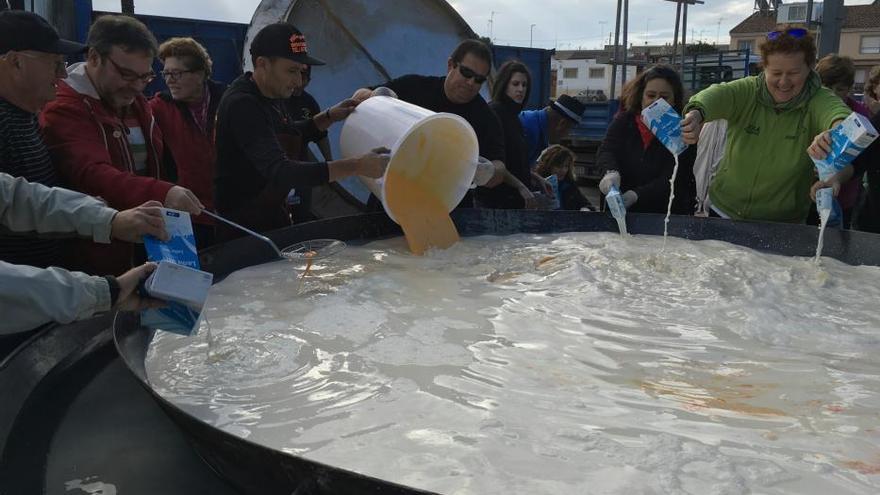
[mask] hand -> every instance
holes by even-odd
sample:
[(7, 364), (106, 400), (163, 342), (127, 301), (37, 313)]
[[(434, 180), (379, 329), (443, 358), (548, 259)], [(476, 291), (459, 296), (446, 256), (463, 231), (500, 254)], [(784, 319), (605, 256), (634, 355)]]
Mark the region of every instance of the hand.
[(188, 212), (194, 216), (201, 214), (204, 206), (195, 195), (189, 190), (180, 186), (173, 186), (168, 192), (165, 199), (164, 204), (166, 208), (174, 209)]
[(489, 160), (483, 157), (478, 157), (477, 165), (473, 181), (476, 186), (484, 186), (492, 179), (496, 172), (495, 169), (495, 165)]
[(554, 194), (553, 188), (550, 182), (546, 179), (542, 177), (538, 177), (538, 185), (545, 194), (551, 196)]
[(345, 120), (354, 110), (360, 102), (353, 99), (346, 99), (329, 108), (325, 112), (328, 118), (331, 123), (339, 122)]
[(816, 193), (819, 189), (828, 188), (832, 188), (834, 198), (838, 196), (841, 184), (836, 175), (831, 177), (825, 181), (817, 181), (812, 185), (809, 193), (812, 200), (814, 203), (816, 200)]
[(361, 103), (373, 95), (373, 90), (366, 88), (360, 88), (352, 95), (351, 99), (358, 103)]
[(822, 160), (826, 158), (831, 149), (831, 142), (830, 131), (824, 131), (815, 137), (810, 146), (808, 147), (807, 152), (811, 158), (818, 160)]
[(157, 201), (149, 201), (137, 207), (118, 212), (114, 217), (111, 223), (111, 237), (120, 240), (130, 242), (142, 242), (143, 235), (151, 235), (164, 241), (169, 237), (165, 229), (161, 203)]
[(386, 148), (383, 147), (374, 149), (370, 152), (358, 158), (356, 174), (372, 178), (379, 178), (383, 176), (387, 167), (390, 157), (390, 150)]
[(525, 209), (536, 209), (538, 206), (535, 196), (529, 189), (523, 186), (524, 187), (519, 188), (518, 191), (521, 197), (524, 199)]
[(389, 88), (381, 86), (373, 90), (370, 96), (385, 96), (397, 99), (398, 95), (394, 91)]
[(165, 303), (159, 300), (147, 297), (143, 297), (138, 294), (136, 290), (140, 282), (146, 279), (158, 266), (154, 263), (149, 262), (132, 269), (117, 277), (117, 281), (120, 287), (119, 295), (114, 309), (125, 311), (136, 311), (149, 308), (163, 307)]
[(503, 182), (507, 173), (507, 170), (503, 162), (495, 160), (491, 162), (493, 165), (493, 173), (492, 177), (488, 180), (484, 186), (488, 188), (493, 188), (497, 186)]
[(697, 144), (703, 124), (703, 117), (699, 110), (690, 110), (681, 121), (682, 137), (684, 144)]
[(607, 195), (611, 187), (614, 186), (620, 189), (621, 177), (619, 172), (615, 170), (611, 170), (606, 173), (600, 181), (598, 186), (600, 191), (603, 195)]
[(624, 193), (621, 196), (624, 201), (625, 207), (628, 209), (638, 201), (638, 196), (636, 192), (632, 190), (629, 190)]

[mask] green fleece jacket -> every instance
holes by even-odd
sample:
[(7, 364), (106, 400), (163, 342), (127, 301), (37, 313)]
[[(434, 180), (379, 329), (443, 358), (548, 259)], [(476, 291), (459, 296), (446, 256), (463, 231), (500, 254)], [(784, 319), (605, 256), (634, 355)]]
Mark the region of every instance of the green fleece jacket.
[(843, 101), (826, 88), (821, 88), (808, 100), (789, 110), (780, 112), (761, 102), (758, 97), (759, 78), (753, 76), (726, 83), (713, 85), (692, 97), (684, 112), (699, 108), (707, 121), (727, 119), (728, 126), (725, 150), (709, 192), (709, 196), (714, 206), (734, 219), (802, 223), (806, 219), (810, 206), (809, 190), (815, 179), (814, 167), (806, 151), (816, 135), (830, 128), (835, 121), (846, 118), (851, 111)]

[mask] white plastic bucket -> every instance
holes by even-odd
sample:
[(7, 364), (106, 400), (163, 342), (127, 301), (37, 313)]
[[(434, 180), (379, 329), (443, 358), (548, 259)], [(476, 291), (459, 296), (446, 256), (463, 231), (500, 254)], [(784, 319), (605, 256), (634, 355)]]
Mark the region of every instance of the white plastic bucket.
[(346, 120), (341, 132), (340, 141), (342, 158), (352, 158), (360, 156), (378, 147), (388, 147), (391, 151), (391, 158), (385, 176), (379, 179), (360, 177), (370, 191), (380, 199), (391, 220), (398, 221), (386, 200), (385, 179), (390, 172), (404, 175), (428, 194), (434, 194), (449, 212), (457, 206), (468, 191), (476, 170), (479, 149), (476, 135), (468, 122), (459, 116), (445, 113), (436, 113), (394, 98), (383, 96), (374, 96), (361, 103)]

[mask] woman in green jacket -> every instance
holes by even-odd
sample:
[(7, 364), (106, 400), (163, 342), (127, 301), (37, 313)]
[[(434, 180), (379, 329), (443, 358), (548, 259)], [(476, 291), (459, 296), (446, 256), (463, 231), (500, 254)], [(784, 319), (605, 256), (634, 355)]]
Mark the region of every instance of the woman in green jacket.
[(848, 116), (851, 111), (836, 95), (822, 86), (818, 75), (811, 69), (816, 59), (816, 49), (813, 37), (804, 28), (789, 28), (769, 33), (760, 48), (763, 68), (762, 74), (712, 86), (692, 97), (685, 110), (682, 128), (684, 141), (689, 144), (696, 144), (703, 122), (726, 118), (728, 125), (725, 152), (709, 192), (712, 211), (723, 218), (798, 223), (805, 222), (811, 203), (810, 189), (815, 179), (815, 168), (806, 151), (814, 139), (821, 140), (826, 131)]

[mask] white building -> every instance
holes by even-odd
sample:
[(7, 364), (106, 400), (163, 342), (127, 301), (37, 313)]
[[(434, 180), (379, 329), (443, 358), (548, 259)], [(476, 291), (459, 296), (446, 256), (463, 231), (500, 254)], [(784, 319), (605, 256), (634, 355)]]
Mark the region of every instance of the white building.
[[(601, 91), (606, 97), (610, 97), (611, 91), (612, 66), (606, 62), (608, 58), (607, 52), (603, 50), (578, 50), (574, 51), (557, 51), (551, 67), (556, 71), (556, 83), (555, 92), (556, 96), (563, 94), (574, 96), (589, 96), (594, 95)], [(619, 96), (622, 87), (623, 73), (623, 67), (618, 67), (617, 74), (615, 95)], [(627, 71), (626, 80), (630, 80), (636, 76), (638, 69), (634, 66), (629, 66)]]

